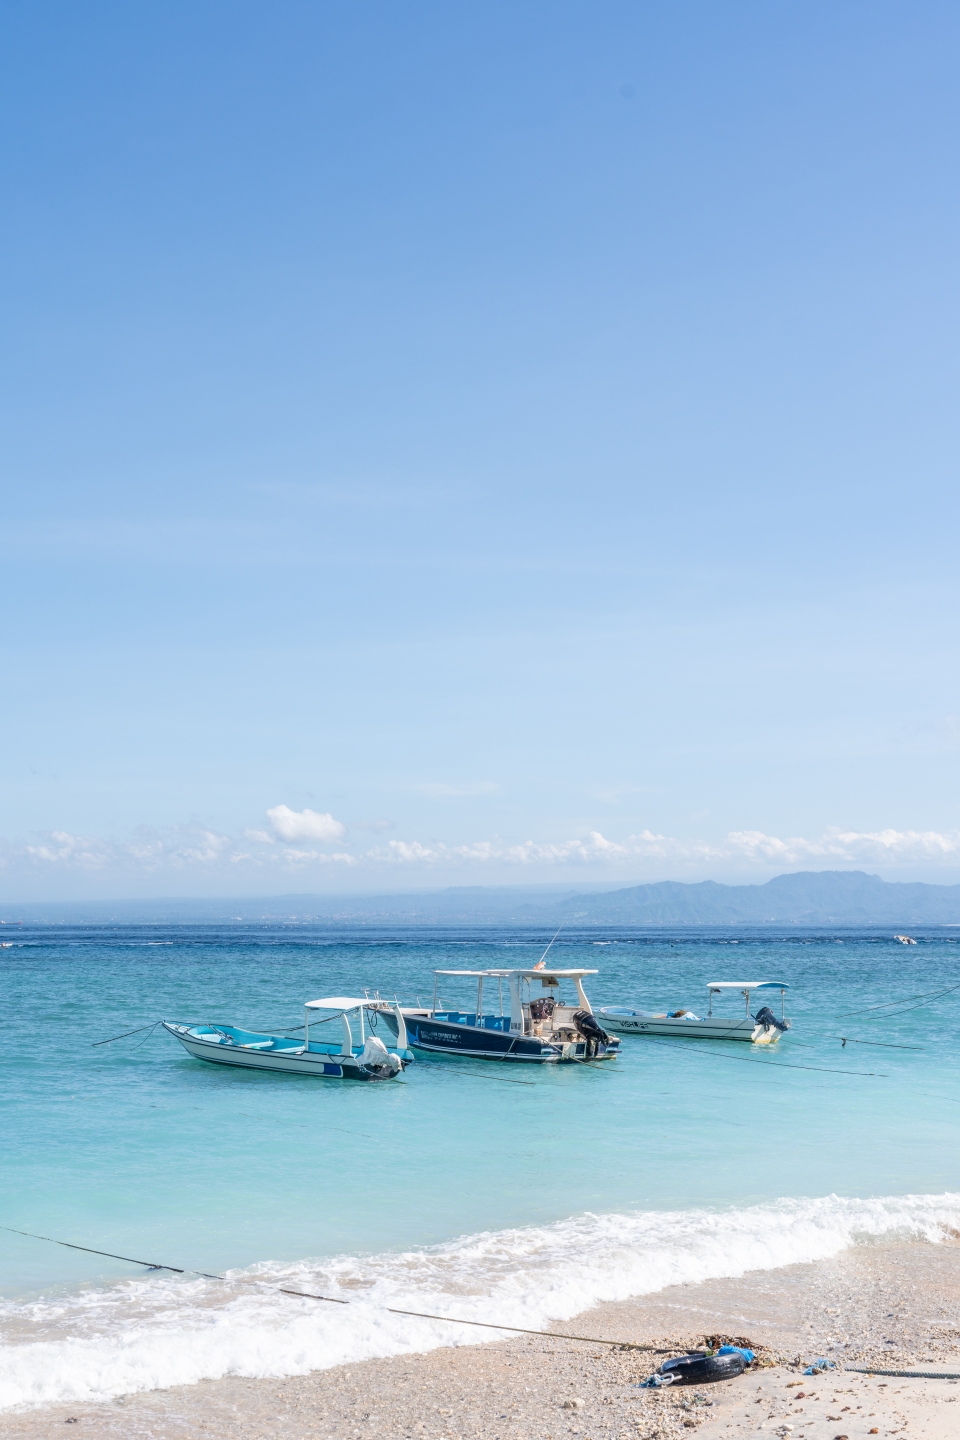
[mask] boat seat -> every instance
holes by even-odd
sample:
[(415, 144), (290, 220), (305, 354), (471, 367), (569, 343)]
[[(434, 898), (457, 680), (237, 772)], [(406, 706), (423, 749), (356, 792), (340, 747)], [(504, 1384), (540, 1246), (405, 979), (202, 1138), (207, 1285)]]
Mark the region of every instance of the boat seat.
[(272, 1048), (274, 1043), (272, 1039), (258, 1042), (241, 1042), (243, 1048), (258, 1050), (263, 1050)]

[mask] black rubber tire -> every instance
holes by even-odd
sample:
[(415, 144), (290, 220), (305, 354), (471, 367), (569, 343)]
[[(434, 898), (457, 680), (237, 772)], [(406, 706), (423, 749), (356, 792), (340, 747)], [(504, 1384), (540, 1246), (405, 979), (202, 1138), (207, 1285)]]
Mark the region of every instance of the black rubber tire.
[(722, 1355), (708, 1356), (701, 1354), (689, 1354), (664, 1362), (660, 1369), (660, 1375), (671, 1375), (673, 1384), (706, 1384), (734, 1378), (742, 1374), (747, 1365), (741, 1354), (731, 1353)]

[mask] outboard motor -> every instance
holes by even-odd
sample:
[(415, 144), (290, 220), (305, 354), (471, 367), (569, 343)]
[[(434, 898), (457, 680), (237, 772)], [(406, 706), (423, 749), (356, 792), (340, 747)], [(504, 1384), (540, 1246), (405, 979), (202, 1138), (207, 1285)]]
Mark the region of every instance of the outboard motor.
[(592, 1013), (585, 1010), (576, 1010), (572, 1017), (573, 1024), (580, 1035), (584, 1038), (587, 1043), (586, 1049), (588, 1058), (595, 1054), (601, 1043), (606, 1044), (610, 1037), (601, 1027)]
[(379, 1078), (389, 1078), (397, 1074), (403, 1067), (400, 1058), (389, 1051), (379, 1038), (371, 1035), (367, 1037), (363, 1050), (358, 1058), (361, 1067)]
[(756, 1024), (766, 1027), (772, 1026), (782, 1033), (787, 1031), (790, 1027), (790, 1022), (778, 1019), (769, 1007), (763, 1006), (754, 1017)]
[(751, 1039), (754, 1044), (769, 1044), (780, 1039), (780, 1034), (786, 1032), (790, 1027), (789, 1022), (777, 1019), (769, 1007), (763, 1006), (754, 1017), (756, 1023)]

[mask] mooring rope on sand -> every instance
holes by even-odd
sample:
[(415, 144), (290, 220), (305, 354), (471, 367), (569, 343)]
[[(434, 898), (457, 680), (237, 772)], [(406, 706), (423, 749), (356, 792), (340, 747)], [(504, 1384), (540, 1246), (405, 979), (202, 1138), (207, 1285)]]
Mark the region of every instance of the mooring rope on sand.
[(842, 1373), (858, 1373), (870, 1376), (880, 1376), (900, 1378), (918, 1378), (960, 1380), (960, 1372), (923, 1372), (902, 1370), (878, 1369), (867, 1367), (856, 1367), (844, 1365)]
[[(570, 1340), (656, 1354), (670, 1354), (669, 1349), (630, 1342), (539, 1330), (529, 1328), (433, 1314), (392, 1307), (382, 1307), (383, 1312), (407, 1317), (422, 1318), (453, 1324), (495, 1329), (547, 1338)], [(191, 1274), (228, 1284), (270, 1285), (257, 1277), (229, 1277), (202, 1271), (189, 1267), (175, 1267), (157, 1262), (149, 1262), (53, 1238), (1, 1225), (0, 1230), (64, 1247), (141, 1266), (151, 1270), (162, 1270), (181, 1275)], [(279, 1294), (348, 1306), (353, 1302), (344, 1299), (296, 1290), (281, 1286), (272, 1286)]]

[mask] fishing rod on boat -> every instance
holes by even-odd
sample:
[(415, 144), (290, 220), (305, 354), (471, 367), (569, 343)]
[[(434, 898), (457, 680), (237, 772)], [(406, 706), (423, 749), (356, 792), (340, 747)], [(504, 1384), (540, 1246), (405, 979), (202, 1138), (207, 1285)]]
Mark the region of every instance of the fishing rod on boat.
[(556, 939), (561, 932), (563, 926), (561, 925), (551, 940), (537, 963), (533, 968), (538, 969), (543, 966), (545, 959)]
[[(577, 1341), (657, 1354), (671, 1354), (669, 1349), (630, 1342), (554, 1332), (421, 1312), (393, 1307), (382, 1307), (387, 1313), (416, 1318), (423, 1318), (447, 1323), (494, 1329), (543, 1337)], [(176, 1267), (120, 1255), (1, 1225), (0, 1230), (64, 1247), (141, 1266), (154, 1271), (161, 1270), (180, 1275), (191, 1274), (229, 1284), (264, 1284), (258, 1277), (229, 1277), (186, 1267)], [(348, 1306), (352, 1301), (310, 1292), (304, 1292), (287, 1287), (274, 1286), (279, 1293), (298, 1298), (305, 1298)]]

